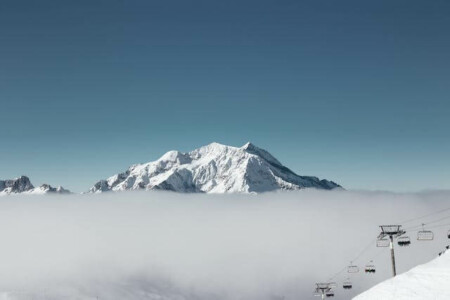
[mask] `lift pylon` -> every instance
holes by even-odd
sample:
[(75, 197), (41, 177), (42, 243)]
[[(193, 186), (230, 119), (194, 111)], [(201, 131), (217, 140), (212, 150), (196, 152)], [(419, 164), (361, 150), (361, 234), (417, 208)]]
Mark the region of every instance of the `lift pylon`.
[(396, 268), (395, 259), (394, 246), (393, 239), (399, 237), (407, 232), (401, 229), (401, 225), (380, 225), (381, 231), (381, 232), (378, 237), (378, 239), (382, 239), (386, 237), (389, 237), (390, 243), (391, 260), (393, 276), (394, 278), (396, 275)]

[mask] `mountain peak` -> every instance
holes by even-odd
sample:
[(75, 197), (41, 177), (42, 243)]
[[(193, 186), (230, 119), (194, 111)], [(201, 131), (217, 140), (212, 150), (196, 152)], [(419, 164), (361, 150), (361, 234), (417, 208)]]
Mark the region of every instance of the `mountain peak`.
[(21, 194), (21, 193), (30, 194), (35, 194), (58, 193), (70, 193), (69, 191), (62, 188), (63, 187), (54, 188), (47, 184), (44, 184), (39, 187), (34, 187), (31, 183), (30, 179), (26, 176), (23, 175), (17, 178), (6, 180), (0, 180), (0, 195)]
[(287, 190), (296, 190), (304, 188), (331, 189), (341, 187), (331, 181), (318, 179), (317, 177), (297, 175), (282, 164), (266, 150), (257, 147), (249, 142), (239, 148), (214, 142), (187, 153), (176, 151), (169, 151), (156, 161), (143, 164), (134, 165), (125, 172), (114, 175), (105, 180), (100, 180), (88, 192), (95, 193), (109, 191), (117, 191), (141, 189), (148, 190), (168, 190), (182, 192), (227, 193), (238, 192), (242, 193), (271, 191), (280, 189)]
[(272, 165), (281, 166), (283, 166), (280, 162), (267, 151), (256, 146), (250, 142), (248, 142), (241, 148), (244, 150), (248, 153), (256, 155), (262, 158)]
[(4, 180), (0, 180), (0, 193), (5, 194), (16, 193), (20, 193), (28, 191), (33, 189), (34, 187), (31, 183), (29, 178), (23, 175), (17, 178)]
[(248, 142), (245, 144), (240, 148), (245, 149), (251, 148), (256, 146), (253, 145), (255, 144), (250, 143), (252, 142)]

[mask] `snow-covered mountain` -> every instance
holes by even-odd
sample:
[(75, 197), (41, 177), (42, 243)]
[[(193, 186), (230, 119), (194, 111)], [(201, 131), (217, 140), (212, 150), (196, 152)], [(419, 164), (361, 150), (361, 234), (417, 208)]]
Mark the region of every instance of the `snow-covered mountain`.
[(304, 188), (331, 189), (340, 188), (339, 184), (326, 180), (321, 180), (316, 177), (308, 176), (299, 176), (283, 165), (279, 161), (266, 151), (248, 143), (240, 148), (213, 143), (187, 153), (182, 153), (178, 151), (169, 151), (159, 159), (149, 163), (133, 165), (126, 171), (97, 182), (88, 192), (95, 193), (110, 191), (118, 191), (143, 189), (148, 190), (168, 190), (182, 192), (228, 193), (239, 192), (237, 193), (263, 192), (277, 190), (296, 190)]
[(416, 267), (407, 272), (379, 284), (354, 298), (354, 300), (412, 300), (423, 300), (427, 299), (434, 300), (444, 300), (450, 299), (450, 252), (448, 251), (437, 258), (430, 262)]
[(47, 184), (44, 184), (38, 187), (33, 186), (30, 180), (27, 176), (23, 176), (14, 179), (6, 180), (0, 180), (0, 195), (21, 194), (42, 194), (57, 193), (62, 194), (69, 193), (71, 192), (59, 186), (55, 188)]

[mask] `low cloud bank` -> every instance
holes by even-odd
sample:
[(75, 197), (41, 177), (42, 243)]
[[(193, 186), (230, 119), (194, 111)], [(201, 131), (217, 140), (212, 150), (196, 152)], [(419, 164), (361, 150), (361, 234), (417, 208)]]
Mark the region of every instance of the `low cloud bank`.
[[(351, 277), (355, 288), (350, 291), (337, 290), (335, 299), (348, 299), (390, 276), (389, 253), (388, 248), (376, 248), (374, 240), (379, 233), (378, 224), (395, 223), (433, 212), (450, 206), (450, 191), (427, 192), (412, 194), (397, 194), (377, 192), (321, 191), (306, 190), (297, 192), (254, 195), (207, 195), (154, 192), (130, 192), (114, 194), (57, 196), (24, 196), (4, 197), (0, 198), (0, 299), (161, 299), (236, 300), (314, 299), (312, 293), (315, 282), (326, 280), (340, 270), (353, 259), (373, 240), (373, 244), (354, 262), (362, 266), (372, 259), (378, 268), (375, 275), (358, 274)], [(412, 245), (406, 248), (396, 248), (399, 273), (431, 259), (447, 244), (446, 233), (450, 226), (435, 228), (436, 239), (432, 242), (415, 242), (415, 233), (411, 233)], [(449, 212), (410, 222), (404, 227), (410, 227), (450, 215)], [(333, 279), (339, 284), (349, 275), (344, 272)], [(450, 217), (432, 225), (450, 224)]]

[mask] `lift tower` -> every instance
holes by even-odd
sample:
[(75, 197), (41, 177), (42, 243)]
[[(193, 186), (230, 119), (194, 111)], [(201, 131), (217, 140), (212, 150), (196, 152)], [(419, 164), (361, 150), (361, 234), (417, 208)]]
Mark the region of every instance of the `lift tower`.
[(396, 275), (396, 266), (395, 262), (394, 245), (393, 241), (394, 237), (399, 237), (407, 232), (401, 229), (401, 225), (381, 225), (380, 228), (381, 228), (381, 232), (378, 237), (378, 241), (386, 237), (389, 237), (390, 242), (391, 258), (392, 269), (394, 278)]

